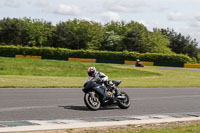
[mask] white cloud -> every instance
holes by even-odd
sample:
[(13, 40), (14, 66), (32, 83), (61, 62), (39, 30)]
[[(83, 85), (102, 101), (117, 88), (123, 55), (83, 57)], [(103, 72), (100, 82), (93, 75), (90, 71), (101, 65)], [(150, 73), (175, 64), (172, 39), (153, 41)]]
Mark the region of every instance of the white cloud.
[(81, 9), (77, 6), (73, 6), (62, 4), (60, 4), (54, 12), (55, 13), (63, 15), (67, 15), (76, 16), (80, 14), (81, 13)]
[(138, 12), (142, 11), (142, 8), (148, 5), (147, 4), (145, 1), (146, 0), (111, 0), (113, 1), (109, 1), (105, 2), (103, 6), (105, 6), (103, 7), (109, 11), (120, 12)]
[(162, 28), (166, 28), (166, 27), (162, 25), (159, 21), (153, 20), (155, 21), (149, 21), (142, 20), (138, 21), (138, 22), (146, 26), (149, 31), (153, 31), (154, 28), (159, 28), (157, 29)]
[(170, 12), (168, 15), (168, 20), (173, 21), (183, 21), (189, 19), (181, 12)]
[(99, 15), (102, 16), (103, 21), (107, 22), (110, 21), (119, 21), (120, 19), (120, 15), (119, 14), (114, 12), (108, 11), (109, 12), (105, 12)]
[(99, 20), (91, 18), (85, 17), (80, 17), (79, 19), (83, 20), (90, 21), (98, 23), (101, 23)]
[(49, 5), (48, 2), (48, 0), (36, 0), (35, 3), (35, 5), (40, 7), (44, 7)]
[(198, 29), (200, 29), (199, 26), (200, 28), (200, 21), (191, 21), (190, 24), (191, 27)]
[(52, 13), (53, 11), (53, 9), (50, 5), (49, 1), (47, 0), (36, 0), (32, 1), (29, 1), (29, 4), (34, 6), (39, 9), (40, 9), (41, 12), (46, 13)]
[(129, 10), (129, 8), (127, 6), (118, 4), (113, 4), (107, 5), (106, 3), (105, 8), (111, 11), (124, 12), (128, 12)]
[[(16, 1), (21, 1), (21, 4), (23, 1), (23, 4), (26, 4), (30, 6), (43, 7), (47, 7), (49, 5), (49, 1), (47, 0), (14, 0)], [(13, 0), (9, 0), (12, 1), (13, 1)]]
[(158, 13), (165, 12), (169, 10), (169, 7), (165, 6), (160, 6), (162, 7), (153, 8), (153, 12), (154, 11)]
[(196, 16), (195, 19), (196, 20), (200, 22), (200, 15), (198, 16)]
[(4, 4), (5, 6), (14, 8), (18, 8), (23, 5), (23, 0), (6, 0)]
[(139, 20), (138, 22), (142, 24), (147, 27), (151, 27), (150, 26), (145, 20)]
[(188, 29), (193, 29), (190, 31), (194, 30), (192, 31), (196, 31), (200, 32), (200, 16), (195, 16), (195, 17), (188, 20), (189, 21), (188, 24)]

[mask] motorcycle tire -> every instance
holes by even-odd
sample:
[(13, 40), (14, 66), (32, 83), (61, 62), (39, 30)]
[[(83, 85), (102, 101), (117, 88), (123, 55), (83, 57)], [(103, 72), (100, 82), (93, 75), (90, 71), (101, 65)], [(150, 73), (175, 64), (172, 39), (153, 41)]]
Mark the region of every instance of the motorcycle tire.
[[(95, 92), (91, 92), (89, 93), (85, 93), (84, 100), (85, 103), (88, 108), (95, 111), (99, 109), (101, 104), (99, 100), (98, 94), (95, 93)], [(94, 93), (94, 95), (96, 99), (95, 101), (90, 94), (90, 93)]]
[(118, 99), (118, 106), (122, 109), (128, 109), (129, 108), (131, 103), (128, 95), (126, 94), (128, 93), (126, 93), (122, 91), (121, 90), (120, 96), (125, 96), (125, 99), (121, 100), (123, 99)]

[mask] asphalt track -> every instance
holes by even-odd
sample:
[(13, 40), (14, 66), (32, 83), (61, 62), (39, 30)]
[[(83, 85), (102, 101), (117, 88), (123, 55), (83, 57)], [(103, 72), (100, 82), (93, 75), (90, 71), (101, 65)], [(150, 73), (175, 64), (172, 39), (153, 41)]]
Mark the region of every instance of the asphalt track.
[(24, 89), (12, 88), (0, 88), (0, 121), (5, 121), (28, 120), (44, 120), (67, 119), (85, 119), (97, 117), (127, 116), (140, 115), (160, 114), (177, 113), (200, 113), (200, 88), (131, 88), (121, 89), (129, 94), (132, 103), (130, 108), (126, 110), (123, 110), (116, 107), (103, 108), (98, 111), (91, 111), (87, 109), (84, 103), (83, 98), (84, 94), (82, 92), (80, 88), (65, 88), (61, 89), (45, 88), (41, 89), (41, 88), (30, 89), (28, 88)]

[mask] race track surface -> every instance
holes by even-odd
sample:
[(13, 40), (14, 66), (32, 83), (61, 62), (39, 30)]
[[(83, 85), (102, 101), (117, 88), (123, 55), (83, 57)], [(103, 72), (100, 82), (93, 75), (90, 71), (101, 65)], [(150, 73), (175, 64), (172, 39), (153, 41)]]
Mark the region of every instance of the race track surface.
[(44, 120), (67, 119), (85, 119), (95, 117), (102, 117), (123, 116), (144, 115), (155, 114), (178, 113), (200, 113), (200, 88), (131, 88), (121, 89), (129, 94), (132, 103), (130, 108), (126, 110), (119, 109), (118, 107), (103, 108), (97, 111), (92, 111), (88, 110), (84, 103), (83, 98), (84, 94), (80, 88), (68, 88), (64, 89), (42, 88), (28, 89), (6, 88), (0, 88), (0, 121), (30, 120)]

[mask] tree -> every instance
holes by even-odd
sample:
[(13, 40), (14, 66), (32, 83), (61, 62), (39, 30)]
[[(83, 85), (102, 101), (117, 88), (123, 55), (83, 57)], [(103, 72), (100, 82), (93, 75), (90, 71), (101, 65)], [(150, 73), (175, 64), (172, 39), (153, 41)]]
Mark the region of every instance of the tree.
[(53, 41), (54, 43), (54, 47), (62, 47), (72, 49), (98, 49), (101, 47), (101, 43), (103, 40), (103, 35), (104, 33), (103, 28), (99, 23), (84, 21), (86, 20), (76, 20), (76, 19), (71, 21), (71, 20), (64, 22), (62, 22), (56, 25), (56, 28), (54, 32), (54, 37)]
[(172, 52), (168, 47), (168, 46), (170, 43), (168, 38), (160, 33), (160, 31), (156, 30), (152, 31), (154, 32), (149, 32), (146, 27), (142, 24), (140, 24), (136, 22), (132, 22), (128, 24), (128, 27), (132, 28), (127, 34), (123, 40), (127, 50), (132, 51), (143, 53), (149, 52), (152, 53), (172, 53)]
[(200, 64), (200, 47), (198, 50), (198, 58), (197, 59)]
[(120, 51), (124, 50), (124, 46), (122, 42), (122, 37), (114, 33), (114, 31), (110, 31), (112, 32), (106, 32), (105, 36), (104, 37), (104, 43), (103, 41), (101, 50), (116, 51)]
[(189, 36), (186, 37), (184, 36), (180, 33), (175, 32), (172, 28), (171, 31), (168, 27), (167, 29), (160, 29), (160, 30), (162, 34), (167, 36), (169, 38), (170, 42), (169, 49), (170, 47), (172, 51), (178, 54), (186, 54), (190, 56), (190, 57), (194, 57), (197, 58), (198, 56), (198, 50), (197, 45), (198, 47), (198, 41), (197, 43), (196, 39), (193, 39)]
[(12, 45), (23, 44), (23, 38), (24, 40), (23, 33), (25, 32), (25, 28), (26, 24), (25, 23), (22, 19), (15, 19), (17, 18), (12, 19), (8, 18), (4, 18), (4, 19), (0, 21), (0, 42), (1, 44)]
[(129, 29), (128, 29), (127, 25), (124, 21), (118, 22), (111, 21), (110, 23), (106, 23), (104, 26), (105, 31), (108, 32), (113, 32), (117, 35), (121, 36), (125, 36), (127, 33)]
[(46, 46), (55, 47), (74, 49), (85, 49), (98, 50), (121, 51), (133, 51), (143, 53), (149, 52), (162, 53), (172, 53), (172, 51), (179, 54), (186, 54), (192, 57), (198, 58), (198, 50), (197, 46), (198, 42), (194, 39), (189, 36), (184, 36), (180, 33), (175, 32), (174, 30), (166, 29), (155, 29), (151, 32), (142, 24), (132, 21), (128, 23), (123, 22), (125, 21), (117, 22), (112, 21), (102, 26), (100, 23), (92, 22), (94, 21), (78, 20), (76, 19), (58, 23), (55, 27), (49, 22), (43, 20), (26, 18), (5, 18), (2, 20), (0, 20), (0, 44), (7, 45), (37, 46), (38, 47)]
[(52, 31), (53, 27), (51, 23), (49, 22), (38, 20), (33, 20), (26, 18), (20, 19), (14, 18), (12, 19), (8, 18), (4, 18), (4, 19), (0, 21), (0, 43), (8, 45), (21, 45), (26, 46), (24, 45), (31, 46), (46, 46), (50, 45), (52, 36)]
[(147, 46), (148, 46), (149, 49), (148, 52), (153, 53), (164, 53), (169, 54), (173, 53), (169, 47), (168, 47), (170, 44), (170, 42), (168, 38), (167, 37), (167, 36), (160, 34), (162, 33), (158, 30), (154, 30), (154, 31), (149, 33)]
[(25, 30), (26, 30), (25, 34), (27, 38), (26, 43), (25, 45), (32, 46), (39, 46), (37, 47), (46, 46), (52, 46), (52, 38), (54, 26), (49, 22), (41, 20), (35, 19), (32, 20), (28, 19), (25, 18), (24, 20), (26, 24)]
[(144, 25), (138, 23), (132, 22), (130, 23), (128, 25), (131, 29), (125, 36), (123, 39), (123, 42), (126, 48), (126, 50), (131, 51), (133, 51), (143, 53), (148, 51), (149, 50), (145, 48), (149, 48), (145, 46), (147, 43), (147, 41), (148, 31)]

